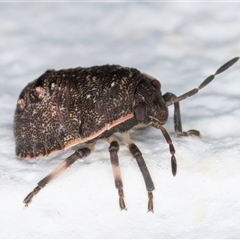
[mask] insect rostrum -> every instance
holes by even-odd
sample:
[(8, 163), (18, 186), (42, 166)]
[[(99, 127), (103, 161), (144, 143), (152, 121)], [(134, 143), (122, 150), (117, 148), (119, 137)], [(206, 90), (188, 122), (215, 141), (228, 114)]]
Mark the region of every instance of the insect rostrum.
[(133, 68), (123, 67), (116, 65), (107, 65), (85, 68), (81, 67), (56, 71), (49, 70), (35, 80), (29, 83), (22, 91), (18, 99), (14, 119), (14, 133), (16, 144), (16, 154), (19, 158), (26, 159), (37, 158), (67, 149), (80, 143), (85, 143), (85, 147), (78, 149), (47, 176), (39, 182), (37, 187), (23, 200), (27, 207), (34, 195), (38, 193), (46, 184), (78, 159), (88, 156), (93, 149), (97, 139), (106, 139), (109, 143), (110, 160), (112, 165), (116, 188), (118, 188), (120, 209), (126, 209), (122, 182), (117, 152), (119, 151), (119, 140), (113, 135), (116, 131), (122, 133), (124, 143), (128, 146), (131, 153), (137, 162), (144, 178), (148, 195), (148, 211), (153, 211), (153, 195), (154, 185), (140, 150), (131, 140), (128, 130), (139, 124), (147, 124), (160, 129), (169, 146), (171, 157), (172, 173), (176, 176), (177, 166), (174, 148), (170, 137), (163, 125), (168, 120), (168, 106), (174, 104), (174, 125), (176, 136), (200, 135), (197, 130), (182, 131), (179, 102), (184, 99), (195, 94), (202, 88), (212, 81), (216, 75), (226, 70), (240, 58), (236, 57), (219, 68), (216, 73), (210, 76), (196, 88), (178, 97), (172, 93), (161, 94), (161, 83), (156, 79)]

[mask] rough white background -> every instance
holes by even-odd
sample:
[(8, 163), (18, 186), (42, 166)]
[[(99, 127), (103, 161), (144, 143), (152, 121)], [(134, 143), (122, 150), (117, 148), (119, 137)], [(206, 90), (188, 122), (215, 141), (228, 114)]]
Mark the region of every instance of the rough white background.
[(240, 238), (240, 98), (240, 61), (219, 76), (209, 85), (193, 97), (181, 102), (183, 129), (187, 130), (193, 128), (200, 130), (203, 137), (178, 138), (174, 137), (171, 106), (169, 120), (165, 125), (171, 136), (175, 147), (178, 164), (178, 173), (175, 178), (171, 175), (169, 151), (161, 132), (151, 128), (132, 131), (132, 138), (142, 151), (155, 184), (154, 199), (155, 213), (147, 213), (147, 195), (142, 177), (137, 165), (125, 146), (121, 145), (119, 156), (124, 186), (127, 211), (120, 211), (110, 163), (107, 143), (99, 141), (94, 152), (85, 162), (79, 161), (43, 189), (33, 200), (29, 207), (25, 208), (22, 202), (24, 198), (35, 186), (45, 176), (65, 158), (71, 154), (72, 150), (41, 159), (27, 162), (17, 159), (15, 155), (15, 145), (12, 129), (14, 112), (19, 93), (26, 84), (39, 76), (48, 68), (57, 69), (111, 63), (134, 67), (155, 77), (161, 81), (163, 93), (169, 91), (179, 95), (195, 87), (227, 61), (236, 56), (240, 56), (240, 3), (100, 3), (0, 3), (0, 238)]

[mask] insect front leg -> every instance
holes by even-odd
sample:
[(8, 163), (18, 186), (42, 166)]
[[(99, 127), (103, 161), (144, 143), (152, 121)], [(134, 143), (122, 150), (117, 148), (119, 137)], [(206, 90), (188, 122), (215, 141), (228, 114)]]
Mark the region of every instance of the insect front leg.
[(123, 210), (127, 210), (125, 204), (124, 199), (123, 184), (122, 182), (120, 169), (119, 165), (118, 154), (117, 154), (119, 150), (119, 143), (116, 137), (112, 136), (106, 140), (110, 143), (109, 150), (111, 163), (115, 181), (115, 185), (118, 190), (119, 197), (119, 201), (120, 209)]
[(123, 138), (123, 139), (126, 145), (128, 145), (129, 149), (133, 156), (136, 160), (143, 176), (145, 182), (146, 188), (148, 192), (148, 211), (154, 212), (153, 211), (153, 196), (152, 191), (155, 189), (154, 184), (151, 177), (147, 167), (144, 159), (142, 156), (142, 154), (138, 147), (131, 141), (130, 137), (129, 132), (125, 132), (122, 134)]
[[(176, 135), (179, 136), (192, 136), (190, 135), (200, 136), (200, 132), (197, 130), (192, 129), (187, 131), (186, 132), (182, 131), (182, 126), (181, 119), (180, 106), (179, 102), (175, 102), (174, 105), (174, 130)], [(168, 92), (162, 96), (165, 102), (169, 102), (174, 100), (177, 96), (175, 94)]]
[(25, 206), (29, 206), (28, 205), (32, 200), (33, 197), (44, 187), (54, 178), (64, 171), (65, 170), (77, 160), (77, 159), (86, 157), (90, 154), (94, 147), (95, 143), (90, 143), (86, 145), (86, 147), (76, 150), (75, 153), (74, 153), (66, 159), (59, 165), (48, 175), (39, 182), (37, 187), (31, 192), (30, 192), (24, 200)]

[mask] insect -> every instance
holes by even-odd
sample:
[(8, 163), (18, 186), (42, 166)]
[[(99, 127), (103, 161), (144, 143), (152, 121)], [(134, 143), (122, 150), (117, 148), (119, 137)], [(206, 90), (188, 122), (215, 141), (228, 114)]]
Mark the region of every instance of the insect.
[(19, 158), (26, 159), (38, 158), (65, 150), (81, 143), (86, 144), (67, 158), (48, 175), (39, 182), (37, 187), (24, 198), (25, 207), (29, 204), (34, 196), (47, 184), (54, 178), (61, 173), (78, 159), (86, 157), (93, 151), (96, 140), (103, 139), (109, 142), (110, 159), (116, 187), (118, 191), (120, 209), (126, 209), (124, 198), (123, 186), (118, 157), (119, 141), (114, 135), (115, 131), (122, 133), (123, 142), (127, 145), (132, 155), (136, 160), (143, 176), (148, 196), (148, 211), (153, 211), (153, 195), (154, 185), (140, 150), (130, 138), (129, 130), (135, 126), (141, 124), (151, 125), (161, 131), (168, 145), (171, 156), (171, 163), (172, 173), (175, 177), (177, 170), (177, 164), (175, 156), (175, 150), (170, 137), (163, 125), (168, 120), (168, 106), (174, 104), (174, 129), (177, 136), (200, 135), (199, 131), (195, 130), (183, 131), (181, 121), (179, 102), (195, 94), (213, 80), (215, 76), (221, 73), (238, 61), (239, 57), (236, 57), (224, 64), (212, 75), (208, 77), (197, 87), (179, 96), (169, 92), (162, 95), (160, 81), (134, 68), (122, 67), (118, 65), (107, 65), (85, 68), (81, 67), (56, 71), (48, 70), (38, 78), (27, 85), (21, 92), (17, 102), (14, 119), (14, 133), (16, 144), (16, 154)]

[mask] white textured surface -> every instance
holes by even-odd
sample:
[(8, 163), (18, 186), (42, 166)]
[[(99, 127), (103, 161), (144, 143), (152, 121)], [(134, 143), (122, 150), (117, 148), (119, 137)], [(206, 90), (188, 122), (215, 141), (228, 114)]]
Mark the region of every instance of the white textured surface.
[(163, 93), (169, 91), (179, 95), (197, 86), (206, 77), (215, 72), (218, 67), (235, 56), (240, 56), (240, 3), (40, 3), (0, 3), (0, 197), (0, 238), (240, 238), (239, 222), (240, 216), (240, 108), (240, 62), (220, 75), (208, 86), (195, 96), (181, 102), (183, 130), (195, 128), (201, 131), (202, 138), (178, 138), (173, 135), (172, 110), (171, 106), (169, 120), (165, 125), (171, 136), (175, 147), (178, 164), (178, 175), (172, 178), (170, 167), (170, 156), (167, 145), (160, 132), (152, 128), (132, 132), (132, 138), (142, 151), (155, 184), (154, 199), (155, 213), (147, 213), (147, 196), (143, 179), (136, 163), (125, 146), (121, 146), (119, 157), (124, 185), (125, 199), (129, 211), (119, 211), (117, 192), (115, 188), (109, 159), (108, 144), (102, 141), (97, 142), (96, 150), (84, 163), (80, 161), (75, 164), (41, 191), (33, 200), (29, 207), (25, 208), (22, 202), (23, 198), (35, 187), (37, 183), (66, 157), (71, 154), (72, 150), (39, 160), (27, 162), (18, 160), (15, 155), (12, 125), (16, 101), (21, 90), (28, 82), (36, 78), (49, 68), (55, 69), (111, 63), (135, 67), (161, 80)]

